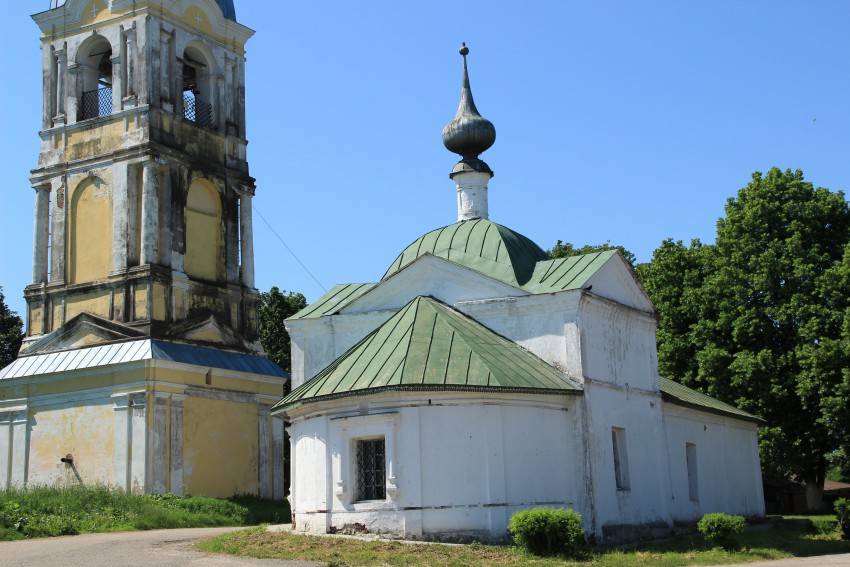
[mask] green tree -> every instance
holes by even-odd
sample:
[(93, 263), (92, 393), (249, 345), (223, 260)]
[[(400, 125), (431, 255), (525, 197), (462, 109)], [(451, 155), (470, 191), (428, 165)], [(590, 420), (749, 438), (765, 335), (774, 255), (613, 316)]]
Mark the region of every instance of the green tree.
[(794, 475), (806, 482), (808, 507), (813, 510), (820, 510), (828, 457), (847, 444), (850, 395), (848, 383), (850, 324), (847, 299), (850, 295), (850, 254), (845, 251), (850, 235), (850, 213), (843, 193), (815, 187), (803, 179), (802, 172), (773, 168), (765, 175), (755, 172), (750, 183), (726, 202), (725, 217), (718, 220), (716, 244), (708, 246), (693, 242), (690, 248), (668, 240), (655, 252), (651, 265), (641, 269), (644, 285), (659, 311), (659, 368), (665, 374), (766, 419), (766, 425), (760, 428), (760, 448), (764, 467), (769, 474)]
[(695, 324), (702, 318), (711, 316), (710, 306), (706, 305), (703, 285), (712, 265), (714, 246), (704, 245), (697, 239), (692, 240), (690, 246), (685, 246), (682, 241), (667, 239), (654, 252), (651, 262), (638, 265), (636, 273), (661, 316), (658, 324), (657, 337), (659, 373), (664, 376), (671, 377), (688, 386), (705, 389), (709, 384), (700, 383), (697, 352), (700, 341)]
[(267, 357), (289, 373), (291, 369), (290, 338), (283, 321), (308, 305), (305, 298), (301, 293), (281, 291), (276, 287), (272, 287), (269, 292), (262, 292), (259, 313), (259, 328), (260, 340)]
[(621, 251), (626, 259), (634, 269), (636, 265), (636, 259), (635, 255), (623, 247), (613, 245), (608, 241), (599, 245), (585, 245), (577, 248), (571, 243), (558, 240), (556, 245), (551, 249), (546, 251), (554, 258), (561, 258), (592, 253), (616, 249)]
[(23, 322), (19, 316), (14, 312), (10, 311), (5, 301), (5, 297), (3, 293), (2, 286), (0, 286), (0, 369), (9, 364), (16, 358), (24, 336), (23, 329)]

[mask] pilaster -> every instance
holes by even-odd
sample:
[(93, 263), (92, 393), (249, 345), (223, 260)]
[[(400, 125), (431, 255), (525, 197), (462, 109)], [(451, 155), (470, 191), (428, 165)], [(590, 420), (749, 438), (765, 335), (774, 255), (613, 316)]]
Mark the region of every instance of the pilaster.
[(167, 434), (167, 415), (169, 394), (154, 393), (153, 424), (151, 435), (151, 471), (150, 488), (152, 493), (159, 494), (166, 494), (169, 474), (167, 465), (168, 459), (169, 440)]
[(142, 246), (140, 264), (154, 264), (158, 262), (158, 211), (159, 205), (157, 171), (157, 164), (152, 160), (148, 160), (143, 163), (142, 200)]
[(56, 101), (55, 103), (56, 113), (53, 119), (53, 126), (65, 125), (66, 121), (65, 103), (67, 76), (67, 53), (65, 49), (55, 51), (57, 64), (56, 81)]
[(128, 187), (128, 180), (130, 169), (127, 163), (123, 161), (112, 166), (114, 173), (112, 177), (112, 199), (112, 224), (112, 274), (120, 273), (126, 270), (128, 266), (129, 211), (130, 207)]
[(127, 492), (131, 492), (131, 474), (132, 450), (131, 423), (132, 411), (130, 403), (131, 394), (122, 393), (113, 395), (114, 425), (114, 455), (113, 464), (114, 468), (113, 483)]
[(148, 472), (149, 461), (148, 452), (147, 402), (145, 392), (138, 392), (130, 395), (130, 406), (131, 410), (130, 423), (130, 455), (128, 492), (137, 493), (146, 493), (150, 487), (150, 478)]
[(170, 453), (169, 492), (182, 497), (184, 491), (183, 454), (183, 404), (187, 396), (182, 394), (172, 394), (170, 406)]
[(58, 284), (64, 283), (65, 279), (66, 251), (65, 241), (66, 215), (66, 198), (67, 186), (66, 177), (63, 176), (54, 180), (51, 193), (52, 198), (51, 207), (52, 217), (51, 222), (52, 228), (50, 236), (51, 242), (51, 248), (50, 261), (51, 265), (50, 276), (50, 282)]
[(49, 216), (50, 184), (42, 184), (34, 187), (36, 193), (34, 223), (33, 248), (33, 261), (32, 284), (47, 283), (48, 265), (49, 226), (50, 222)]
[(242, 281), (242, 285), (251, 288), (255, 288), (254, 255), (253, 242), (252, 207), (253, 190), (246, 187), (239, 191), (240, 201), (240, 232)]

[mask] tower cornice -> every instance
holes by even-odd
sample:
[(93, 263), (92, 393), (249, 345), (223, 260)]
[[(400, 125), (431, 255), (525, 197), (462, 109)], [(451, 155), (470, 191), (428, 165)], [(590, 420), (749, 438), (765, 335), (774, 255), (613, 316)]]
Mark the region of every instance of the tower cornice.
[[(33, 19), (42, 31), (42, 41), (50, 42), (59, 40), (69, 35), (77, 35), (81, 31), (95, 30), (118, 23), (129, 18), (136, 18), (143, 15), (153, 16), (165, 22), (201, 35), (205, 39), (243, 54), (245, 44), (255, 33), (253, 29), (223, 17), (217, 3), (210, 0), (164, 0), (161, 5), (141, 4), (132, 0), (112, 0), (108, 17), (100, 14), (94, 17), (84, 12), (87, 3), (83, 0), (70, 0), (62, 6), (32, 15)], [(203, 5), (202, 13), (210, 20), (193, 21), (189, 18), (193, 8), (200, 10)]]

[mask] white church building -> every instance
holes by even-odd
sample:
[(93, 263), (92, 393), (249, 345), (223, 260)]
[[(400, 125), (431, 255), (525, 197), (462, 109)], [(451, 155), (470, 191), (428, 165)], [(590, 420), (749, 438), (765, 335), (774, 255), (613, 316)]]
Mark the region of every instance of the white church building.
[(520, 510), (544, 506), (574, 509), (582, 514), (587, 534), (605, 544), (667, 534), (713, 511), (755, 517), (764, 516), (756, 417), (658, 375), (655, 334), (658, 315), (627, 261), (617, 250), (555, 260), (527, 237), (487, 219), (488, 182), (494, 173), (478, 156), (495, 142), (495, 127), (478, 113), (469, 88), (465, 46), (462, 95), (458, 113), (442, 132), (446, 148), (462, 156), (450, 175), (457, 186), (458, 222), (425, 234), (403, 250), (377, 284), (340, 284), (286, 322), (292, 341), (292, 392), (271, 410), (288, 421), (292, 447), (290, 499), (296, 531), (318, 533), (355, 530), (415, 539), (467, 539), (496, 540), (506, 537), (509, 517)]

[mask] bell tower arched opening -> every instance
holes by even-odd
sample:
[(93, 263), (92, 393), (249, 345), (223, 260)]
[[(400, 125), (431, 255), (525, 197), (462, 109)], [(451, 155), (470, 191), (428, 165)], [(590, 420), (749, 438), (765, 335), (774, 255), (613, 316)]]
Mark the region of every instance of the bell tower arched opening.
[(211, 128), (215, 127), (215, 120), (213, 104), (213, 72), (211, 60), (198, 47), (191, 45), (185, 49), (183, 57), (183, 75), (182, 79), (183, 89), (184, 118), (204, 127)]
[(95, 35), (82, 45), (77, 55), (77, 64), (81, 72), (80, 77), (80, 93), (79, 120), (84, 120), (112, 114), (112, 90), (113, 80), (112, 47), (108, 40), (102, 36)]

